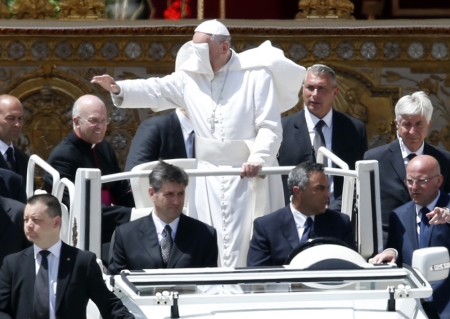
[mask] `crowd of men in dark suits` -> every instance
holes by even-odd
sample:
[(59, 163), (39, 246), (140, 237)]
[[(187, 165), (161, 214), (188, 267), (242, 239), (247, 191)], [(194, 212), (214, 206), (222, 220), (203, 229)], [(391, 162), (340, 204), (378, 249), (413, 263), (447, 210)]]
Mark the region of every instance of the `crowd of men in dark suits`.
[[(450, 181), (450, 153), (428, 144), (424, 141), (430, 127), (433, 107), (425, 93), (419, 92), (401, 98), (395, 108), (395, 123), (397, 127), (397, 139), (389, 144), (367, 150), (367, 136), (364, 123), (333, 109), (333, 102), (339, 91), (334, 70), (324, 65), (316, 64), (308, 69), (303, 86), (304, 110), (282, 119), (283, 139), (279, 152), (279, 164), (283, 166), (299, 165), (283, 178), (286, 207), (255, 220), (247, 261), (248, 266), (282, 265), (293, 248), (315, 236), (335, 237), (355, 249), (353, 229), (348, 217), (340, 212), (340, 197), (342, 193), (342, 178), (329, 178), (324, 173), (324, 167), (331, 166), (331, 162), (315, 163), (318, 146), (324, 146), (346, 162), (353, 170), (356, 161), (363, 159), (376, 159), (379, 163), (383, 226), (387, 235), (386, 251), (374, 257), (373, 262), (388, 260), (410, 265), (412, 252), (420, 247), (444, 246), (450, 249), (449, 203)], [(108, 273), (117, 275), (122, 269), (210, 267), (217, 266), (217, 235), (215, 229), (183, 214), (184, 192), (189, 180), (182, 169), (160, 161), (151, 174), (149, 194), (155, 205), (150, 215), (129, 223), (134, 202), (128, 182), (105, 183), (102, 190), (102, 242), (106, 244), (113, 238), (113, 247), (103, 249), (113, 254), (101, 258), (109, 264)], [(17, 318), (28, 318), (32, 309), (18, 310), (18, 302), (33, 302), (32, 288), (24, 286), (29, 293), (19, 293), (23, 279), (38, 277), (38, 271), (26, 272), (26, 264), (33, 270), (35, 261), (37, 270), (43, 257), (36, 257), (39, 250), (48, 250), (56, 244), (62, 256), (72, 259), (71, 265), (63, 271), (68, 276), (77, 267), (92, 269), (92, 278), (76, 278), (81, 282), (92, 279), (101, 286), (100, 290), (110, 298), (106, 303), (117, 305), (105, 310), (117, 314), (117, 319), (129, 316), (115, 299), (102, 290), (100, 269), (92, 264), (93, 255), (73, 249), (57, 240), (55, 234), (60, 229), (60, 214), (53, 212), (51, 196), (33, 197), (26, 202), (24, 186), (28, 156), (12, 144), (19, 136), (23, 121), (23, 107), (16, 98), (3, 94), (0, 98), (0, 235), (0, 266), (7, 255), (24, 250), (5, 259), (0, 275), (0, 314), (4, 311)], [(73, 131), (51, 152), (48, 162), (60, 172), (61, 176), (73, 181), (78, 167), (99, 168), (104, 175), (121, 172), (113, 148), (104, 138), (109, 121), (105, 104), (96, 96), (86, 95), (76, 100), (73, 110)], [(126, 166), (127, 171), (141, 163), (162, 159), (193, 157), (192, 127), (186, 114), (175, 111), (169, 114), (145, 120), (140, 126), (132, 143)], [(433, 297), (425, 306), (430, 316), (450, 317), (450, 279), (436, 285)], [(39, 243), (26, 231), (34, 222), (29, 215), (37, 210), (51, 226), (48, 230), (51, 245)], [(60, 297), (60, 280), (66, 280), (58, 276), (58, 292), (55, 311), (66, 314), (61, 302), (69, 296)], [(98, 291), (78, 296), (82, 305), (89, 297), (95, 301)], [(421, 213), (423, 206), (429, 207), (429, 213)], [(421, 244), (421, 238), (425, 233), (429, 237)], [(45, 180), (49, 185), (52, 179), (46, 175)], [(26, 221), (24, 226), (23, 217), (24, 208)], [(421, 196), (428, 194), (425, 201)], [(59, 272), (64, 268), (60, 263)]]

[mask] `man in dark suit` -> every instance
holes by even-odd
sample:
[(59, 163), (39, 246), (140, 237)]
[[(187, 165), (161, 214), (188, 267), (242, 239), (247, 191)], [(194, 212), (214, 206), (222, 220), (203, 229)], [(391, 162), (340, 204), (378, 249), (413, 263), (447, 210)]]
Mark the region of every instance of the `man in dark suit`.
[(96, 262), (95, 254), (72, 247), (62, 242), (59, 238), (61, 223), (61, 211), (60, 204), (54, 196), (47, 194), (33, 196), (29, 199), (24, 213), (25, 233), (27, 237), (34, 245), (20, 252), (6, 257), (0, 272), (0, 318), (14, 318), (18, 319), (33, 318), (86, 318), (86, 308), (90, 298), (97, 305), (103, 318), (134, 318), (122, 303), (105, 285), (100, 268)]
[[(180, 168), (161, 161), (155, 167), (149, 175), (150, 183), (149, 193), (154, 204), (154, 208), (151, 214), (124, 225), (120, 226), (116, 229), (111, 263), (108, 268), (110, 274), (118, 274), (122, 269), (134, 270), (163, 268), (182, 268), (217, 267), (218, 250), (216, 230), (208, 225), (182, 214), (184, 202), (185, 188), (188, 184), (188, 175)], [(168, 249), (164, 250), (167, 244)]]
[(0, 151), (2, 155), (0, 158), (0, 168), (9, 169), (22, 176), (23, 180), (26, 180), (29, 155), (28, 155), (18, 148), (13, 146), (13, 142), (19, 138), (24, 121), (23, 114), (23, 107), (20, 101), (16, 98), (10, 95), (0, 95)]
[[(98, 97), (91, 95), (84, 95), (75, 101), (72, 112), (73, 131), (54, 148), (48, 157), (48, 163), (60, 173), (61, 178), (65, 177), (74, 183), (78, 167), (101, 169), (102, 176), (121, 172), (117, 158), (112, 147), (104, 138), (109, 120), (105, 104)], [(102, 243), (109, 243), (116, 226), (129, 222), (132, 209), (135, 205), (129, 182), (126, 180), (102, 184)], [(48, 191), (51, 187), (52, 181), (50, 174), (45, 174), (44, 178)], [(105, 260), (110, 246), (106, 245), (102, 247), (102, 259)], [(68, 200), (64, 203), (68, 206)]]
[[(287, 117), (282, 118), (283, 132), (283, 140), (280, 147), (278, 160), (281, 166), (297, 165), (305, 161), (315, 162), (316, 141), (321, 142), (321, 146), (325, 146), (349, 165), (350, 169), (355, 169), (355, 162), (362, 159), (364, 153), (367, 149), (367, 140), (365, 123), (332, 109), (332, 104), (338, 93), (338, 88), (334, 71), (325, 65), (317, 64), (307, 69), (306, 77), (303, 86), (303, 100), (305, 106), (303, 110)], [(331, 199), (339, 199), (335, 202), (330, 203), (330, 208), (340, 210), (340, 198), (342, 193), (343, 177), (333, 177), (330, 181), (332, 194)], [(282, 176), (286, 204), (290, 203), (287, 182), (287, 175)], [(316, 140), (322, 134), (325, 141)], [(319, 129), (316, 125), (323, 125)], [(317, 133), (318, 128), (321, 132)]]
[(288, 178), (288, 186), (292, 194), (292, 200), (291, 204), (271, 214), (255, 219), (253, 233), (247, 258), (247, 266), (270, 266), (283, 265), (288, 255), (295, 247), (311, 238), (318, 237), (334, 237), (347, 243), (349, 247), (355, 249), (355, 239), (352, 225), (347, 215), (326, 208), (330, 196), (328, 179), (324, 172), (323, 164), (318, 163), (303, 162), (291, 171)]
[(21, 202), (26, 204), (27, 195), (26, 197), (25, 184), (23, 178), (19, 175), (7, 169), (0, 168), (0, 196), (13, 199)]
[(0, 196), (0, 266), (2, 265), (4, 257), (10, 254), (19, 252), (32, 244), (25, 238), (23, 223), (23, 216), (25, 204), (12, 199)]
[[(133, 139), (126, 162), (125, 171), (130, 171), (135, 166), (140, 164), (160, 160), (193, 157), (192, 148), (190, 144), (190, 138), (189, 134), (193, 131), (192, 125), (184, 109), (178, 109), (168, 114), (157, 116), (147, 119), (141, 123)], [(191, 154), (187, 154), (187, 151), (191, 151)]]
[[(439, 163), (434, 157), (427, 155), (420, 155), (412, 159), (406, 167), (406, 182), (410, 196), (412, 200), (394, 210), (389, 216), (389, 229), (386, 250), (372, 259), (373, 264), (387, 261), (396, 263), (400, 267), (404, 264), (411, 266), (413, 252), (418, 248), (443, 246), (450, 250), (450, 195), (440, 190), (444, 179), (440, 171)], [(433, 290), (432, 301), (423, 303), (424, 309), (430, 318), (450, 318), (450, 277), (444, 280), (431, 283)]]
[(397, 103), (395, 107), (395, 121), (398, 139), (391, 143), (367, 151), (364, 155), (364, 160), (377, 160), (379, 164), (381, 209), (383, 226), (386, 235), (388, 224), (389, 215), (393, 210), (411, 200), (407, 187), (404, 182), (406, 173), (405, 167), (412, 157), (423, 154), (432, 156), (437, 160), (440, 166), (443, 179), (440, 189), (446, 192), (450, 192), (450, 153), (424, 142), (432, 122), (431, 120), (433, 109), (432, 103), (424, 92), (416, 92), (411, 95), (407, 95), (401, 98)]

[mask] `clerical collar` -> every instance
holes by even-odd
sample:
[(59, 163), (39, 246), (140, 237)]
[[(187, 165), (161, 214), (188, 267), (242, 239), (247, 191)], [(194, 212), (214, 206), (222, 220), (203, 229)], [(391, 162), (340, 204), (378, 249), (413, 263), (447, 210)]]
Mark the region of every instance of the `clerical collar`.
[(422, 142), (422, 144), (420, 147), (416, 152), (412, 152), (407, 148), (402, 139), (400, 136), (397, 136), (399, 141), (400, 147), (402, 154), (402, 158), (405, 159), (407, 158), (409, 154), (413, 153), (417, 155), (417, 156), (422, 155), (423, 155), (424, 146), (424, 142)]
[[(440, 196), (440, 191), (439, 191), (437, 196), (432, 202), (425, 206), (430, 210), (431, 211), (433, 211), (436, 206), (438, 200)], [(416, 204), (416, 214), (419, 215), (420, 210), (424, 207)]]
[(331, 108), (329, 112), (321, 119), (320, 119), (313, 114), (309, 111), (306, 105), (304, 105), (306, 124), (307, 122), (308, 131), (312, 131), (320, 120), (323, 120), (328, 128), (331, 128), (332, 124), (332, 119), (333, 109)]
[(92, 144), (87, 142), (77, 135), (75, 131), (72, 130), (67, 137), (69, 141), (70, 141), (74, 144), (80, 148), (87, 150), (89, 150), (95, 147), (98, 144)]

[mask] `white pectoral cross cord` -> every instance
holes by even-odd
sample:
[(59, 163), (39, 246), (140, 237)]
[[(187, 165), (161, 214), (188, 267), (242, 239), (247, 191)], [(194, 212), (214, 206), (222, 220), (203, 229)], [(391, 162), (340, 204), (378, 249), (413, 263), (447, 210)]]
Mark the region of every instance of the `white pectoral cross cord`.
[(210, 125), (210, 132), (214, 134), (215, 128), (215, 124), (220, 122), (219, 121), (215, 116), (216, 109), (218, 108), (220, 104), (220, 100), (222, 99), (222, 95), (224, 88), (228, 75), (228, 68), (225, 74), (225, 75), (225, 76), (218, 98), (218, 103), (215, 103), (213, 97), (213, 90), (212, 81), (211, 84), (211, 99), (213, 108), (212, 111), (211, 117), (207, 118), (206, 120)]

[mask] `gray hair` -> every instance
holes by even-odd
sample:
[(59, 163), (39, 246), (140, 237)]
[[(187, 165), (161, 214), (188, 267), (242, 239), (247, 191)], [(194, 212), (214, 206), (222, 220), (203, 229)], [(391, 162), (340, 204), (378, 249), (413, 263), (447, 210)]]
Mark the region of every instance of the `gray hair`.
[(80, 112), (79, 110), (80, 106), (80, 102), (78, 101), (81, 99), (77, 99), (74, 103), (73, 105), (72, 112), (72, 118), (78, 117), (80, 116)]
[(399, 99), (395, 107), (395, 114), (397, 122), (400, 122), (402, 115), (415, 115), (419, 114), (425, 118), (428, 124), (432, 118), (433, 110), (433, 106), (431, 102), (426, 93), (422, 91), (418, 91), (410, 95), (406, 95)]
[(323, 76), (324, 75), (329, 75), (332, 83), (333, 87), (336, 87), (337, 84), (336, 75), (334, 71), (334, 70), (327, 66), (322, 64), (315, 64), (307, 68), (306, 72), (308, 73), (310, 72), (314, 74), (315, 75)]
[(214, 41), (220, 44), (220, 43), (225, 42), (229, 42), (231, 45), (231, 36), (227, 35), (222, 35), (212, 34), (210, 39), (212, 40), (210, 41)]
[(61, 206), (60, 203), (56, 197), (50, 194), (37, 194), (39, 195), (34, 195), (27, 200), (27, 204), (31, 206), (33, 206), (39, 203), (45, 204), (47, 207), (46, 213), (50, 216), (49, 217), (53, 218), (57, 216), (62, 216)]
[(324, 166), (319, 163), (303, 162), (290, 171), (288, 176), (287, 183), (289, 191), (292, 196), (293, 192), (293, 187), (296, 186), (304, 190), (309, 180), (310, 173), (315, 172), (324, 172)]
[(172, 165), (160, 160), (158, 164), (153, 168), (149, 176), (149, 182), (151, 187), (157, 192), (158, 192), (164, 182), (170, 182), (178, 184), (182, 184), (187, 187), (189, 178), (183, 169), (177, 166)]

